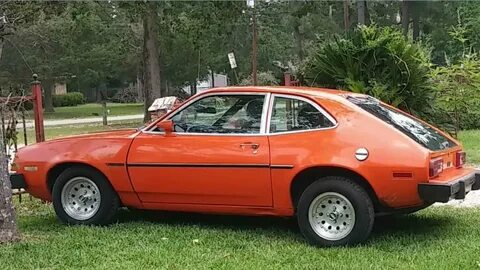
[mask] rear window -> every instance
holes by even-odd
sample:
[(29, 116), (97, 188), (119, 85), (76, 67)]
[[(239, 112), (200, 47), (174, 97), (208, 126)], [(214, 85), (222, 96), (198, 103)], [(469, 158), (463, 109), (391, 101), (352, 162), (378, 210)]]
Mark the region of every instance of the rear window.
[(368, 112), (397, 129), (428, 149), (434, 151), (442, 150), (456, 146), (454, 142), (431, 127), (415, 119), (409, 115), (393, 109), (381, 103), (377, 100), (371, 97), (358, 97), (348, 96), (347, 99)]

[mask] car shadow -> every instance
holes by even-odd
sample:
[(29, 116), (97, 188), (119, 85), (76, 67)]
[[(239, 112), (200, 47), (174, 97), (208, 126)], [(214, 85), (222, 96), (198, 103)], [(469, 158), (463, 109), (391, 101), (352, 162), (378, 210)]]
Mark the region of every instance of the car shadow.
[[(244, 231), (249, 233), (274, 235), (278, 233), (283, 237), (288, 238), (292, 240), (306, 243), (300, 232), (295, 218), (263, 217), (235, 216), (175, 212), (132, 210), (123, 209), (119, 213), (119, 223), (151, 222), (153, 223), (186, 227), (193, 226), (199, 227), (207, 229)], [(412, 245), (418, 244), (419, 241), (438, 238), (440, 232), (454, 223), (449, 217), (415, 214), (392, 216), (378, 217), (376, 218), (372, 233), (365, 245), (373, 245), (380, 240), (385, 239), (394, 240), (395, 238), (410, 239)]]

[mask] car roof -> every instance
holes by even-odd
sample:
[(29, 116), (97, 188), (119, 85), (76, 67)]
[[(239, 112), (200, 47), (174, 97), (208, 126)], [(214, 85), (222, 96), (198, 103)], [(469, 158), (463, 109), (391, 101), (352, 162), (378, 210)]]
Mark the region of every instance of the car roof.
[(235, 86), (231, 87), (220, 87), (207, 90), (201, 93), (226, 92), (230, 91), (235, 92), (263, 92), (267, 93), (290, 94), (295, 94), (305, 96), (317, 97), (328, 98), (335, 98), (339, 96), (348, 94), (351, 95), (355, 93), (347, 91), (333, 89), (310, 87), (305, 87), (283, 86)]

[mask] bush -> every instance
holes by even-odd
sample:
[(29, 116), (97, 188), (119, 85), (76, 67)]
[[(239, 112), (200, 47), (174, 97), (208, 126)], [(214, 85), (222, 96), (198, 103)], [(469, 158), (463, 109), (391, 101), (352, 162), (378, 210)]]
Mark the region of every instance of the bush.
[(452, 124), (456, 131), (463, 129), (471, 129), (480, 127), (480, 96), (477, 94), (480, 87), (480, 60), (473, 58), (465, 58), (460, 63), (445, 67), (439, 67), (433, 70), (432, 76), (434, 81), (436, 98), (434, 103), (437, 119), (444, 119), (444, 122)]
[(79, 92), (70, 92), (70, 93), (59, 95), (53, 95), (53, 106), (55, 107), (76, 106), (85, 103), (85, 99), (83, 94)]
[[(266, 71), (268, 72), (258, 72), (257, 75), (257, 80), (258, 86), (274, 86), (280, 84), (275, 76), (271, 71)], [(251, 75), (248, 76), (248, 77), (240, 81), (239, 85), (246, 86), (253, 85), (253, 79)]]
[(393, 28), (379, 28), (375, 26), (362, 26), (344, 37), (336, 36), (330, 41), (320, 45), (313, 50), (305, 62), (302, 71), (304, 78), (308, 84), (348, 90), (371, 95), (404, 110), (414, 113), (421, 114), (429, 110), (427, 105), (431, 99), (431, 88), (429, 84), (430, 66), (427, 54), (421, 47), (406, 40), (400, 32)]
[(118, 103), (134, 103), (143, 101), (143, 98), (139, 96), (139, 94), (135, 86), (130, 86), (128, 87), (120, 90), (115, 93), (111, 99), (111, 101)]

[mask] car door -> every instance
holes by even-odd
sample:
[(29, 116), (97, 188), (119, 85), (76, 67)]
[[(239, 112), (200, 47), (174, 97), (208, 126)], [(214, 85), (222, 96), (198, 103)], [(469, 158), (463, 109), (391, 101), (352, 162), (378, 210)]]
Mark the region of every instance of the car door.
[(271, 186), (269, 164), (270, 160), (268, 139), (265, 133), (266, 112), (269, 94), (259, 93), (214, 93), (201, 96), (181, 107), (168, 118), (174, 123), (174, 132), (167, 137), (161, 130), (146, 130), (135, 138), (131, 146), (127, 160), (128, 170), (133, 186), (142, 202), (245, 206), (272, 206)]

